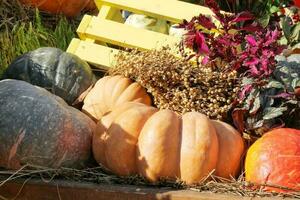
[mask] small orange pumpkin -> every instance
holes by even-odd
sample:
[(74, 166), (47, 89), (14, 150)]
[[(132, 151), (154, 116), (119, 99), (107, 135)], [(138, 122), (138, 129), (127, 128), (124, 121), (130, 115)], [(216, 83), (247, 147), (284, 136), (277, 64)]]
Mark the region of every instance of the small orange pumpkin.
[[(254, 183), (261, 184), (268, 184), (282, 186), (291, 188), (296, 190), (300, 190), (300, 130), (293, 129), (287, 128), (279, 128), (271, 131), (265, 134), (252, 145), (249, 149), (246, 156), (245, 166), (245, 170), (246, 180)], [(282, 189), (274, 187), (264, 187), (265, 190), (271, 191), (282, 192), (286, 192), (287, 190)]]
[(133, 102), (127, 102), (117, 106), (109, 113), (103, 116), (98, 123), (97, 128), (93, 136), (93, 151), (95, 159), (101, 164), (113, 172), (119, 175), (123, 175), (140, 174), (152, 181), (155, 181), (161, 178), (179, 178), (189, 184), (195, 183), (200, 181), (216, 168), (216, 174), (224, 177), (235, 176), (239, 167), (240, 160), (244, 149), (243, 141), (241, 137), (233, 128), (226, 124), (221, 122), (209, 120), (205, 115), (195, 112), (186, 113), (182, 117), (171, 111), (167, 110), (161, 110), (141, 103)]
[(101, 79), (97, 81), (95, 85), (84, 99), (84, 104), (82, 110), (92, 118), (97, 121), (104, 115), (108, 113), (115, 107), (125, 102), (134, 101), (143, 103), (147, 105), (151, 105), (151, 99), (144, 88), (137, 83), (133, 82), (128, 78), (125, 78), (121, 76), (106, 76)]
[(79, 14), (82, 10), (88, 6), (93, 6), (93, 0), (20, 0), (20, 2), (26, 5), (33, 6), (38, 8), (41, 10), (51, 13), (55, 14), (62, 13), (69, 17), (73, 17)]

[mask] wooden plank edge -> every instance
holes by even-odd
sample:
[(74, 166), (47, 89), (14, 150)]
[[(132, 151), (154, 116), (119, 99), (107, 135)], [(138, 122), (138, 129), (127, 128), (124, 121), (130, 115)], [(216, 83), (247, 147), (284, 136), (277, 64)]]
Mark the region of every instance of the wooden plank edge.
[[(155, 49), (165, 45), (172, 47), (180, 43), (180, 38), (164, 34), (149, 30), (133, 27), (132, 26), (113, 21), (104, 19), (100, 19), (97, 17), (91, 17), (90, 24), (88, 28), (83, 31), (85, 32), (78, 31), (78, 34), (83, 35), (88, 38), (94, 39), (94, 40), (112, 44), (127, 48), (137, 48), (145, 50)], [(122, 30), (122, 33), (119, 32)]]
[(80, 39), (84, 40), (86, 39), (86, 35), (84, 34), (89, 26), (91, 21), (93, 17), (90, 15), (85, 14), (80, 23), (77, 29), (77, 33)]
[[(266, 197), (262, 198), (256, 197), (245, 197), (228, 194), (218, 194), (207, 192), (199, 192), (188, 190), (175, 190), (168, 188), (159, 188), (138, 186), (120, 185), (95, 184), (89, 183), (85, 183), (62, 181), (57, 180), (46, 183), (40, 180), (31, 180), (27, 181), (23, 180), (8, 182), (0, 187), (0, 197), (8, 199), (16, 199), (23, 200), (28, 199), (32, 200), (45, 199), (50, 200), (54, 199), (73, 200), (113, 200), (123, 200), (127, 199), (148, 200), (152, 199), (161, 200), (239, 200), (237, 199), (246, 200), (272, 200), (270, 199), (278, 200), (283, 198), (277, 197)], [(286, 200), (290, 200), (292, 198), (284, 198)]]
[[(96, 5), (105, 5), (129, 11), (134, 13), (141, 14), (149, 16), (166, 20), (175, 23), (180, 23), (184, 19), (190, 20), (194, 16), (198, 16), (201, 12), (201, 14), (213, 16), (213, 11), (207, 7), (180, 1), (168, 0), (162, 1), (158, 1), (140, 0), (138, 4), (135, 0), (95, 0)], [(164, 11), (163, 14), (159, 8), (163, 8)], [(180, 12), (173, 11), (175, 7)]]
[(66, 52), (70, 53), (75, 54), (76, 51), (80, 43), (80, 40), (76, 38), (73, 38), (70, 43), (66, 51)]
[(69, 46), (67, 51), (76, 55), (90, 64), (91, 64), (96, 67), (101, 69), (106, 70), (113, 66), (115, 61), (114, 58), (121, 50), (119, 50), (105, 46), (87, 41), (83, 41), (79, 39), (74, 38), (71, 42)]

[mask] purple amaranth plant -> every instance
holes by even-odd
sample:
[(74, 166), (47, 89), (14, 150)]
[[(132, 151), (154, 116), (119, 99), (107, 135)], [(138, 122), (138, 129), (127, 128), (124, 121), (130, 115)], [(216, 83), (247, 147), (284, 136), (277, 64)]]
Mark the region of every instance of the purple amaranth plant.
[[(206, 4), (211, 8), (214, 13), (214, 17), (218, 22), (218, 27), (214, 24), (212, 18), (202, 15), (195, 17), (190, 21), (185, 21), (179, 26), (186, 29), (187, 33), (184, 38), (182, 43), (184, 47), (194, 50), (195, 54), (191, 56), (202, 57), (202, 64), (209, 66), (217, 65), (220, 61), (227, 63), (227, 70), (234, 70), (238, 72), (241, 82), (241, 88), (237, 98), (232, 105), (232, 119), (237, 128), (241, 131), (254, 132), (259, 135), (273, 127), (285, 124), (282, 117), (292, 113), (297, 113), (290, 107), (300, 108), (298, 97), (294, 91), (300, 91), (300, 80), (299, 75), (292, 77), (288, 74), (294, 74), (296, 69), (290, 68), (291, 64), (284, 63), (285, 68), (280, 67), (275, 59), (286, 47), (278, 42), (282, 37), (282, 31), (279, 25), (280, 21), (278, 17), (263, 27), (254, 18), (252, 14), (248, 12), (244, 12), (236, 14), (225, 13), (221, 11), (214, 0), (207, 0)], [(283, 69), (285, 69), (285, 76), (290, 77), (282, 80), (276, 75)], [(283, 26), (284, 32), (292, 32), (287, 26)], [(292, 82), (297, 82), (297, 85), (291, 86)], [(293, 28), (297, 31), (297, 25)]]
[(218, 22), (220, 26), (218, 27), (215, 25), (211, 17), (208, 17), (201, 14), (199, 16), (193, 17), (191, 21), (184, 20), (182, 24), (179, 25), (179, 28), (185, 28), (187, 32), (182, 43), (184, 47), (191, 49), (196, 53), (191, 55), (188, 58), (196, 57), (198, 60), (201, 55), (203, 57), (202, 64), (207, 64), (211, 61), (213, 63), (216, 58), (221, 59), (226, 62), (236, 60), (239, 48), (243, 41), (244, 32), (238, 24), (241, 23), (247, 23), (243, 28), (250, 30), (256, 30), (260, 27), (256, 24), (250, 24), (245, 22), (255, 19), (251, 13), (247, 12), (243, 12), (236, 14), (222, 13), (217, 3), (213, 0), (207, 0), (206, 3), (211, 9), (214, 13), (214, 17)]
[(257, 78), (261, 78), (268, 77), (272, 73), (275, 68), (276, 63), (275, 56), (281, 53), (285, 47), (278, 44), (278, 41), (282, 36), (281, 32), (277, 29), (271, 30), (267, 28), (266, 30), (258, 31), (253, 35), (247, 35), (245, 38), (247, 42), (244, 51), (238, 55), (240, 59), (241, 64), (238, 69), (244, 69), (248, 76)]

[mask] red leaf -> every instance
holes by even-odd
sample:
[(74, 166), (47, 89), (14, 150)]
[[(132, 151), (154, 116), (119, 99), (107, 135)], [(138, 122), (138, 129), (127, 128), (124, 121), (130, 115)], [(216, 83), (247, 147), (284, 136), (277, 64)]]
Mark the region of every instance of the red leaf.
[(185, 36), (184, 43), (187, 47), (192, 49), (194, 47), (195, 35), (194, 33), (189, 33), (185, 34)]
[(252, 77), (255, 77), (259, 75), (259, 72), (256, 66), (254, 65), (250, 65), (249, 68), (248, 72), (250, 73)]
[(206, 65), (209, 61), (209, 57), (207, 56), (206, 56), (202, 59), (201, 63), (202, 65)]
[(256, 65), (259, 63), (259, 59), (257, 58), (252, 58), (244, 62), (244, 64), (245, 66)]
[(210, 18), (205, 16), (201, 14), (200, 14), (198, 18), (197, 19), (199, 24), (207, 29), (217, 28), (216, 27), (215, 25)]
[(273, 98), (281, 98), (288, 99), (292, 97), (294, 95), (289, 93), (283, 92), (281, 93), (280, 93), (276, 95), (270, 96)]
[(195, 41), (197, 45), (198, 49), (198, 53), (201, 54), (207, 54), (209, 53), (209, 49), (206, 43), (205, 42), (205, 38), (203, 34), (202, 33), (198, 31), (196, 34), (195, 39)]
[(218, 3), (214, 0), (205, 0), (205, 5), (211, 9), (212, 9), (215, 14), (219, 13), (220, 11), (220, 9)]
[(239, 109), (235, 109), (232, 113), (232, 118), (235, 126), (238, 130), (239, 132), (243, 132), (245, 128), (244, 121), (244, 115), (247, 111), (244, 109), (243, 109), (237, 108)]
[(253, 86), (250, 84), (248, 84), (244, 86), (238, 95), (239, 95), (239, 100), (243, 100), (245, 98), (246, 94), (247, 94), (252, 90)]
[(247, 11), (244, 11), (236, 15), (234, 19), (230, 22), (234, 23), (233, 22), (237, 23), (235, 22), (240, 22), (244, 21), (253, 20), (254, 18), (254, 17), (251, 13)]
[(241, 30), (251, 32), (261, 31), (262, 29), (262, 28), (259, 24), (253, 23), (252, 24), (246, 25), (238, 29), (239, 30)]
[(252, 46), (256, 46), (257, 44), (255, 37), (252, 35), (248, 35), (244, 38), (247, 40), (248, 44)]

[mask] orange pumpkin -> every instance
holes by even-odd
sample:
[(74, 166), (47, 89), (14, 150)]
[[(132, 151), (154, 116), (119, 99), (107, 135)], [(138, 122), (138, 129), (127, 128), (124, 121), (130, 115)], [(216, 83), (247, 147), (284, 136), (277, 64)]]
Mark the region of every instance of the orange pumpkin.
[(94, 5), (93, 4), (92, 0), (20, 0), (21, 3), (39, 8), (41, 10), (49, 12), (55, 14), (62, 13), (69, 17), (73, 17), (79, 14), (82, 10), (88, 6)]
[[(140, 174), (152, 181), (167, 177), (172, 179), (179, 178), (189, 184), (198, 182), (208, 175), (212, 170), (216, 169), (218, 174), (225, 177), (235, 176), (239, 167), (240, 159), (244, 148), (242, 139), (233, 128), (226, 124), (221, 122), (209, 120), (205, 115), (195, 112), (186, 113), (182, 117), (171, 111), (167, 110), (161, 110), (141, 103), (133, 102), (127, 102), (115, 107), (111, 112), (100, 119), (93, 137), (93, 151), (95, 159), (101, 164), (113, 172), (119, 175), (123, 175)], [(223, 135), (228, 135), (229, 140)], [(220, 149), (225, 152), (220, 153)]]
[(151, 106), (151, 99), (147, 93), (144, 88), (137, 83), (133, 82), (128, 78), (125, 78), (121, 76), (106, 76), (98, 81), (93, 88), (84, 99), (84, 104), (82, 110), (92, 118), (97, 121), (104, 115), (108, 113), (115, 107), (125, 102), (132, 101), (140, 102)]
[[(265, 134), (252, 145), (249, 149), (246, 156), (245, 169), (246, 180), (254, 183), (261, 184), (266, 184), (277, 185), (292, 188), (300, 191), (300, 130), (285, 128), (280, 128), (269, 132)], [(285, 190), (273, 187), (266, 187), (263, 189), (270, 191), (284, 192)]]
[(91, 11), (96, 9), (97, 8), (95, 3), (94, 0), (90, 0), (88, 4), (86, 5), (85, 10), (90, 10)]
[(216, 174), (217, 176), (226, 178), (231, 179), (230, 175), (237, 175), (240, 168), (240, 165), (241, 155), (243, 155), (245, 147), (243, 139), (241, 137), (239, 132), (230, 125), (224, 122), (215, 120), (212, 120), (214, 126), (219, 140), (219, 151), (218, 162), (216, 170)]

